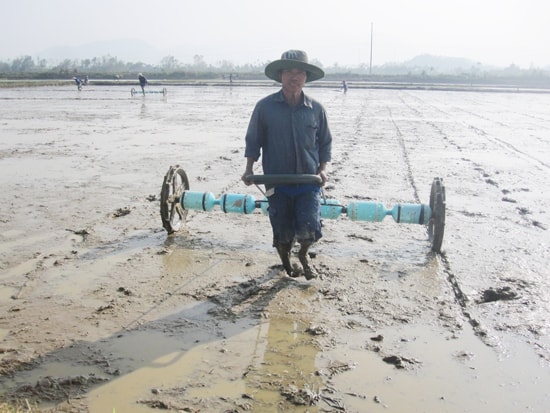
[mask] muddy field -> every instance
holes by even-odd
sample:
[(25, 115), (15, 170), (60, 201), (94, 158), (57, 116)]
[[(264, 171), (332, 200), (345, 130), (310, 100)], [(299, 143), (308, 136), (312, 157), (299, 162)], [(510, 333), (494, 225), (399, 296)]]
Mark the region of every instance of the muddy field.
[(272, 247), (269, 219), (258, 210), (250, 215), (189, 211), (185, 228), (171, 237), (163, 230), (159, 212), (159, 196), (164, 175), (171, 165), (180, 164), (189, 176), (192, 191), (246, 193), (261, 199), (260, 189), (242, 184), (244, 135), (254, 103), (276, 87), (168, 87), (166, 97), (159, 93), (131, 96), (128, 86), (46, 87), (0, 89), (0, 372), (0, 401), (28, 410), (79, 412), (150, 412), (162, 410), (193, 412), (550, 412), (550, 359), (549, 247), (550, 205), (550, 94), (461, 92), (357, 89), (351, 84), (347, 95), (332, 87), (306, 89), (326, 106), (335, 141), (326, 196), (345, 204), (353, 200), (381, 200), (389, 209), (397, 202), (428, 203), (433, 177), (444, 178), (447, 206), (443, 254), (432, 254), (425, 226), (395, 223), (390, 216), (380, 223), (351, 221), (346, 217), (324, 221), (324, 237), (313, 249), (312, 263), (321, 276), (313, 281), (285, 277)]

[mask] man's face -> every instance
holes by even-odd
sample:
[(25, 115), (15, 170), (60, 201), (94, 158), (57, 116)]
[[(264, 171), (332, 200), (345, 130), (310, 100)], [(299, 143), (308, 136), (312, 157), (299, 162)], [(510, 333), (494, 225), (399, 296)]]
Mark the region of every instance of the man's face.
[(281, 71), (281, 83), (284, 90), (290, 93), (296, 93), (300, 92), (305, 84), (307, 77), (307, 71), (300, 69), (295, 68), (291, 69), (285, 69)]

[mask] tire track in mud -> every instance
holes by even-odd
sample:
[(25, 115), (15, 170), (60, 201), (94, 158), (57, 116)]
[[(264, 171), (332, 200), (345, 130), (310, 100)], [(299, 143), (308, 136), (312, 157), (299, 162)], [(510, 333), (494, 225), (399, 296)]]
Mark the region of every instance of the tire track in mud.
[[(475, 335), (487, 346), (494, 347), (498, 345), (496, 337), (491, 337), (488, 333), (488, 329), (472, 313), (470, 300), (463, 291), (460, 285), (458, 277), (451, 266), (444, 252), (440, 257), (444, 273), (464, 317), (471, 326)], [(478, 136), (486, 141), (493, 147), (500, 147), (511, 152), (511, 156), (515, 156), (523, 158), (537, 170), (545, 172), (548, 167), (547, 163), (517, 148), (513, 145), (497, 137), (493, 136), (485, 130), (477, 127), (468, 122), (458, 122), (469, 130), (473, 130)], [(463, 157), (462, 161), (469, 163), (471, 168), (479, 175), (479, 179), (489, 188), (500, 188), (502, 202), (516, 203), (515, 199), (509, 198), (514, 189), (502, 188), (498, 181), (478, 163)], [(546, 225), (528, 216), (532, 212), (527, 208), (519, 205), (515, 208), (519, 215), (520, 222), (513, 220), (512, 224), (521, 224), (546, 230)], [(424, 123), (433, 129), (445, 142), (461, 152), (465, 149), (457, 142), (446, 134), (438, 124), (430, 120), (425, 120)], [(450, 113), (435, 105), (427, 103), (418, 97), (411, 95), (418, 103), (420, 107), (430, 106), (436, 111), (443, 114), (445, 118), (453, 118)], [(454, 108), (471, 116), (509, 128), (510, 126), (475, 113), (458, 108)], [(422, 113), (402, 98), (402, 102), (420, 118), (424, 117)], [(501, 288), (489, 288), (484, 290), (484, 294), (494, 292), (498, 294)], [(472, 216), (465, 210), (457, 212), (463, 215)], [(514, 191), (529, 191), (529, 189), (522, 187)], [(510, 217), (504, 216), (500, 219), (511, 221)]]
[(389, 116), (393, 124), (397, 134), (398, 142), (402, 152), (402, 156), (406, 166), (407, 172), (407, 179), (409, 183), (413, 190), (413, 195), (416, 203), (421, 203), (420, 198), (418, 194), (418, 190), (413, 175), (410, 161), (407, 148), (404, 140), (403, 135), (393, 116), (391, 108), (388, 107)]
[[(331, 163), (332, 168), (331, 173), (331, 180), (337, 183), (341, 180), (341, 172), (345, 170), (342, 165), (347, 165), (350, 160), (350, 153), (352, 153), (357, 145), (362, 134), (362, 121), (365, 114), (367, 102), (365, 99), (362, 103), (358, 113), (353, 120), (353, 130), (349, 138), (338, 140), (338, 143), (342, 143), (342, 146), (337, 148), (338, 150), (338, 159), (334, 160), (334, 142), (333, 145), (333, 160)], [(331, 185), (326, 189), (331, 189)]]
[[(486, 339), (487, 334), (478, 321), (472, 317), (468, 310), (468, 298), (461, 288), (456, 275), (452, 270), (451, 265), (443, 251), (438, 257), (443, 269), (447, 281), (451, 288), (456, 303), (459, 305), (461, 312), (473, 329), (475, 334), (481, 338), (486, 344), (490, 344)], [(391, 108), (388, 107), (389, 116), (395, 129), (402, 157), (406, 166), (407, 174), (407, 179), (413, 190), (414, 198), (417, 203), (420, 203), (420, 198), (418, 194), (418, 189), (415, 181), (408, 150), (402, 133), (393, 115)], [(422, 118), (422, 113), (410, 105), (400, 96), (401, 103), (414, 113), (418, 118)], [(440, 129), (436, 128), (439, 135), (447, 138)], [(429, 124), (435, 127), (437, 125)]]
[[(536, 165), (533, 166), (543, 167), (547, 169), (550, 169), (550, 164), (547, 163), (519, 149), (513, 145), (503, 140), (496, 137), (492, 136), (482, 129), (470, 124), (463, 122), (467, 127), (472, 130), (479, 136), (492, 143), (502, 147), (511, 151), (531, 161)], [(477, 116), (485, 120), (493, 121), (482, 117), (474, 113), (462, 110), (466, 113), (472, 116)]]
[[(505, 141), (489, 134), (484, 130), (466, 122), (462, 122), (467, 128), (472, 130), (479, 136), (491, 143), (502, 147), (522, 156), (533, 163), (536, 168), (542, 171), (550, 167), (550, 165), (522, 151)], [(522, 221), (531, 226), (546, 230), (547, 226), (537, 220), (527, 218), (531, 211), (526, 207), (519, 206), (516, 208)], [(500, 188), (500, 186), (482, 166), (465, 158), (462, 159), (472, 164), (474, 170), (478, 171), (485, 182), (490, 186)], [(425, 124), (431, 127), (448, 143), (461, 152), (463, 150), (462, 146), (453, 140), (434, 122), (426, 120)], [(410, 97), (421, 102), (423, 106), (429, 106), (440, 113), (448, 117), (452, 118), (451, 114), (434, 105), (429, 104), (417, 97), (409, 94)], [(508, 127), (509, 126), (499, 121), (494, 121), (477, 113), (454, 107), (470, 116), (474, 116), (487, 121), (494, 122), (503, 126)], [(503, 187), (501, 191), (503, 195), (502, 202), (517, 203), (507, 195), (512, 191)], [(420, 111), (400, 97), (401, 101), (405, 106), (418, 115), (419, 119), (422, 115)], [(461, 214), (468, 214), (462, 210)], [(522, 188), (521, 191), (529, 189)]]
[[(468, 122), (462, 121), (461, 123), (474, 132), (480, 137), (491, 143), (496, 144), (517, 154), (531, 161), (536, 165), (541, 166), (544, 168), (550, 168), (550, 164), (525, 152), (508, 142), (495, 136), (492, 136), (483, 129), (477, 127)], [(408, 96), (422, 103), (422, 106), (430, 107), (438, 112), (451, 119), (456, 117), (451, 113), (459, 111), (471, 117), (476, 118), (499, 125), (499, 126), (509, 128), (508, 124), (483, 116), (479, 113), (467, 110), (459, 107), (453, 106), (450, 110), (446, 111), (437, 106), (410, 94)], [(413, 106), (406, 102), (401, 96), (401, 102), (420, 117), (422, 117), (421, 113)], [(431, 126), (443, 136), (446, 136), (441, 129), (433, 122), (428, 120), (424, 122)], [(459, 149), (463, 149), (457, 143), (449, 140), (447, 136), (447, 140), (452, 144)], [(533, 116), (527, 116), (536, 119), (541, 119)]]
[[(458, 144), (450, 139), (437, 124), (433, 122), (428, 120), (424, 120), (425, 124), (433, 128), (437, 133), (437, 135), (441, 137), (447, 142), (458, 150), (459, 152), (462, 151), (462, 147)], [(411, 111), (416, 114), (419, 119), (421, 119), (425, 116), (414, 106), (410, 104), (400, 95), (400, 102), (405, 106)], [(430, 107), (436, 110), (442, 114), (448, 117), (452, 117), (450, 114), (442, 110), (438, 107), (434, 105), (426, 103), (425, 101), (415, 96), (408, 94), (409, 97), (414, 98), (417, 102), (421, 102), (425, 106)]]
[[(462, 314), (471, 326), (475, 335), (479, 337), (486, 345), (493, 346), (496, 345), (491, 342), (485, 329), (477, 319), (473, 318), (471, 314), (468, 310), (468, 298), (461, 288), (457, 275), (452, 269), (449, 261), (444, 251), (439, 254), (439, 259), (448, 283), (453, 293), (455, 301), (459, 306)], [(396, 129), (408, 171), (408, 179), (415, 192), (415, 199), (419, 202), (418, 194), (414, 180), (411, 166), (406, 146), (402, 135), (392, 115), (390, 107), (389, 109), (391, 119)], [(448, 138), (441, 128), (437, 126), (434, 122), (424, 121), (436, 131), (438, 136), (442, 137), (446, 141), (454, 146), (459, 151), (463, 150), (460, 146)], [(422, 113), (413, 106), (408, 103), (400, 96), (401, 103), (414, 113), (419, 119), (423, 117)], [(444, 112), (432, 105), (436, 109), (443, 113)]]
[(453, 293), (455, 301), (459, 306), (462, 314), (465, 319), (470, 325), (475, 335), (480, 338), (481, 341), (488, 346), (493, 347), (498, 344), (492, 341), (487, 332), (486, 328), (484, 328), (480, 321), (473, 317), (468, 308), (469, 299), (462, 289), (456, 275), (453, 271), (445, 253), (443, 251), (439, 256), (440, 263), (442, 264), (443, 272), (444, 273)]
[[(550, 165), (543, 161), (533, 156), (526, 153), (510, 143), (489, 134), (484, 130), (464, 121), (465, 125), (476, 132), (480, 136), (490, 141), (519, 154), (527, 158), (548, 168)], [(455, 106), (451, 108), (455, 112), (459, 111), (473, 118), (477, 118), (500, 126), (505, 128), (509, 128), (509, 124), (484, 116), (481, 113), (472, 111), (459, 107)], [(530, 119), (533, 119), (537, 121), (548, 121), (545, 119), (531, 115), (522, 113), (521, 115)], [(446, 115), (450, 115), (438, 108), (436, 108)]]

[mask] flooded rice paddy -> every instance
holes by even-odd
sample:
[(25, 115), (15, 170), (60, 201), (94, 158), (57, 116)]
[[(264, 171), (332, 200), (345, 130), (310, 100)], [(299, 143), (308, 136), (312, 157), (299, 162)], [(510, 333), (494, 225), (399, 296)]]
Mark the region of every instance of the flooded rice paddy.
[(187, 173), (192, 191), (250, 193), (261, 199), (260, 189), (242, 184), (244, 135), (255, 101), (277, 90), (277, 86), (167, 86), (167, 93), (131, 94), (131, 86), (88, 86), (79, 92), (72, 86), (0, 89), (0, 361), (0, 400), (16, 405), (75, 412), (229, 411), (386, 412), (548, 412), (550, 379), (549, 228), (550, 222), (550, 93), (500, 93), (354, 88), (352, 82), (346, 94), (334, 87), (310, 87), (305, 91), (325, 105), (334, 139), (330, 178), (324, 194), (345, 204), (353, 200), (378, 200), (390, 208), (396, 203), (428, 203), (433, 177), (442, 177), (446, 191), (446, 220), (442, 254), (433, 254), (424, 225), (397, 224), (388, 216), (382, 223), (353, 222), (345, 217), (323, 221), (324, 238), (315, 246), (312, 261), (321, 278), (311, 281), (285, 278), (271, 244), (269, 220), (260, 211), (247, 215), (189, 211), (184, 229), (169, 237), (163, 229), (159, 211), (159, 196), (163, 177), (171, 165), (179, 164)]

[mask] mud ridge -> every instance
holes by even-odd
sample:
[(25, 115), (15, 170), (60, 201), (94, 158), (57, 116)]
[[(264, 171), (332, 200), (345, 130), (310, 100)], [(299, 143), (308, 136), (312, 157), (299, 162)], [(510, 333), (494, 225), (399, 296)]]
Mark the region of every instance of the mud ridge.
[(486, 329), (482, 326), (480, 321), (473, 317), (468, 308), (468, 303), (470, 300), (462, 290), (457, 277), (450, 268), (450, 264), (444, 252), (439, 255), (440, 262), (443, 264), (443, 271), (446, 275), (446, 278), (454, 294), (455, 299), (461, 308), (461, 312), (472, 328), (476, 336), (480, 338), (483, 343), (490, 347), (494, 347), (496, 345), (488, 336)]
[(402, 156), (406, 165), (407, 171), (407, 179), (409, 183), (413, 190), (414, 199), (416, 203), (421, 203), (420, 198), (418, 194), (418, 190), (415, 182), (407, 149), (404, 141), (403, 136), (392, 114), (391, 108), (388, 108), (390, 118), (395, 128), (400, 146), (402, 150)]

